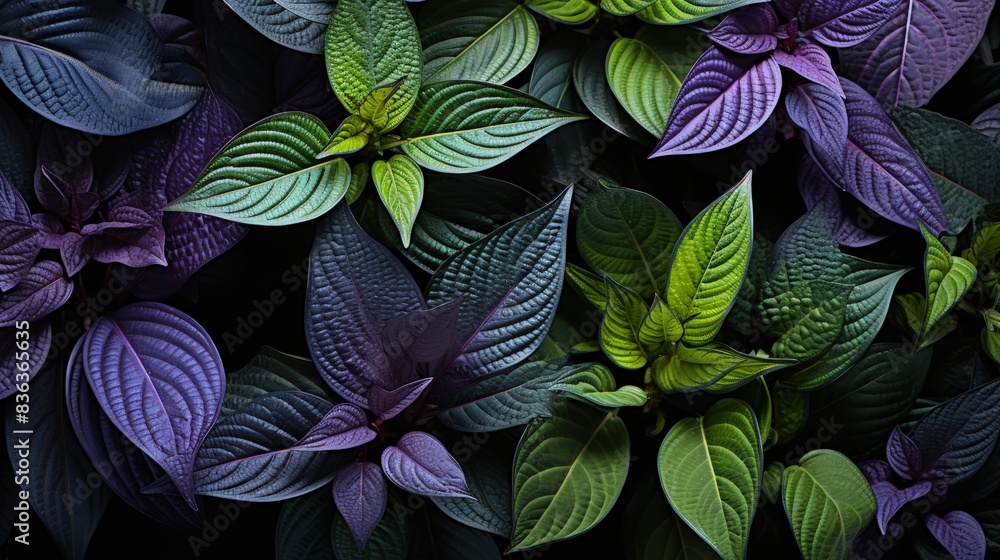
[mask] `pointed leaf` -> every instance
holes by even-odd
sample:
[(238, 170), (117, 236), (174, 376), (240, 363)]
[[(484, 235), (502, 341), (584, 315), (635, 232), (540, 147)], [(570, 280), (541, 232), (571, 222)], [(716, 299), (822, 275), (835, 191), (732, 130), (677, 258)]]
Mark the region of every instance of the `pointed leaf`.
[(55, 311), (68, 301), (73, 291), (73, 286), (64, 275), (61, 265), (53, 261), (39, 261), (32, 266), (22, 280), (0, 300), (0, 328), (14, 326), (17, 321), (34, 321)]
[(445, 3), (431, 3), (421, 11), (418, 26), (423, 47), (424, 65), (424, 84), (448, 80), (471, 80), (504, 84), (529, 65), (537, 52), (540, 36), (537, 23), (526, 7), (510, 0), (459, 0)]
[(570, 396), (595, 405), (609, 408), (613, 408), (644, 405), (648, 398), (646, 392), (637, 387), (629, 385), (617, 388), (617, 384), (609, 369), (599, 364), (593, 364), (592, 367), (583, 369), (564, 378), (552, 386), (552, 390), (566, 393)]
[(755, 4), (728, 15), (709, 33), (708, 38), (717, 44), (739, 54), (761, 54), (773, 51), (778, 47), (778, 40), (774, 33), (778, 27), (778, 19), (773, 7), (768, 4)]
[(843, 176), (848, 133), (848, 122), (845, 101), (830, 88), (814, 83), (802, 83), (790, 88), (785, 99), (785, 105), (790, 117), (803, 131), (803, 141), (808, 152), (832, 180), (840, 180)]
[(411, 159), (404, 155), (398, 154), (391, 157), (388, 161), (379, 160), (372, 163), (372, 176), (380, 197), (397, 227), (401, 236), (404, 249), (409, 246), (413, 225), (423, 199), (424, 187), (424, 178), (420, 167)]
[(638, 12), (637, 16), (642, 20), (649, 23), (673, 25), (697, 21), (744, 6), (755, 3), (760, 0), (657, 0), (648, 7)]
[(311, 19), (290, 9), (292, 3), (301, 4), (301, 2), (289, 2), (285, 0), (230, 0), (226, 5), (267, 38), (288, 48), (307, 53), (323, 53), (323, 41), (333, 4), (325, 2), (313, 2), (314, 5), (325, 5), (331, 7), (325, 19), (319, 18)]
[(986, 539), (982, 528), (976, 519), (964, 511), (951, 511), (940, 517), (934, 514), (927, 515), (924, 519), (925, 526), (950, 555), (957, 560), (983, 560), (986, 555)]
[(433, 380), (433, 378), (424, 378), (406, 384), (391, 391), (383, 389), (377, 385), (372, 386), (369, 392), (369, 405), (374, 413), (382, 420), (389, 420), (402, 412), (421, 396)]
[(782, 477), (782, 495), (786, 513), (792, 527), (800, 550), (806, 560), (834, 559), (843, 560), (850, 558), (850, 546), (853, 539), (869, 523), (875, 512), (875, 503), (867, 482), (861, 472), (842, 454), (829, 450), (816, 450), (808, 453), (799, 460), (798, 465), (787, 466)]
[(597, 4), (588, 0), (526, 0), (525, 5), (536, 12), (554, 20), (571, 25), (575, 25), (587, 22), (595, 17), (599, 11)]
[(524, 550), (570, 538), (591, 529), (607, 515), (619, 496), (628, 470), (630, 444), (624, 422), (612, 413), (569, 401), (557, 404), (553, 418), (535, 420), (525, 431), (518, 445), (513, 466), (514, 526), (509, 552)]
[(389, 121), (389, 106), (392, 101), (408, 78), (404, 76), (394, 82), (372, 89), (364, 98), (358, 110), (358, 116), (372, 125), (377, 133), (387, 129)]
[(535, 62), (532, 67), (531, 76), (527, 92), (532, 96), (547, 104), (560, 109), (577, 110), (580, 104), (573, 86), (573, 69), (581, 47), (585, 44), (577, 33), (565, 32), (550, 37), (540, 48)]
[(602, 9), (612, 14), (619, 16), (628, 16), (651, 5), (655, 0), (600, 0), (600, 4)]
[(442, 443), (427, 433), (416, 431), (411, 431), (402, 436), (395, 446), (388, 446), (382, 453), (382, 469), (389, 480), (402, 489), (424, 496), (461, 497), (471, 497), (460, 465), (448, 452)]
[(325, 213), (344, 196), (350, 181), (350, 166), (340, 158), (317, 162), (315, 158), (329, 141), (329, 132), (320, 120), (306, 113), (286, 112), (269, 117), (249, 127), (232, 139), (211, 161), (188, 192), (167, 206), (164, 210), (198, 212), (248, 224), (267, 225), (286, 225), (311, 220)]
[(335, 94), (349, 112), (357, 114), (364, 100), (373, 89), (406, 78), (400, 88), (387, 103), (388, 118), (383, 130), (395, 128), (404, 118), (413, 106), (419, 88), (423, 62), (418, 31), (408, 8), (404, 2), (397, 0), (345, 0), (337, 3), (327, 31), (324, 48), (327, 71)]
[(359, 551), (356, 540), (344, 517), (338, 513), (335, 517), (332, 529), (332, 541), (334, 557), (339, 560), (375, 560), (387, 558), (402, 558), (406, 555), (409, 509), (401, 501), (397, 494), (390, 489), (384, 515), (369, 538), (365, 548)]
[(805, 156), (800, 161), (798, 180), (799, 191), (809, 211), (821, 204), (832, 236), (839, 244), (854, 247), (861, 247), (870, 245), (888, 237), (893, 227), (890, 222), (882, 218), (866, 207), (852, 195), (848, 194), (835, 184), (811, 157)]
[(429, 84), (421, 88), (412, 110), (402, 125), (401, 131), (404, 138), (400, 143), (404, 152), (423, 166), (431, 170), (454, 173), (468, 173), (490, 168), (508, 159), (548, 132), (565, 124), (585, 117), (554, 108), (511, 88), (470, 81), (446, 81)]
[(333, 484), (333, 500), (356, 540), (359, 550), (363, 549), (384, 514), (388, 496), (386, 481), (378, 465), (368, 462), (356, 462), (345, 466), (337, 475)]
[[(394, 318), (388, 322), (382, 332), (382, 345), (393, 378), (390, 384), (394, 390), (405, 383), (409, 383), (412, 391), (418, 387), (411, 382), (416, 376), (417, 363), (427, 363), (432, 371), (440, 369), (442, 360), (450, 357), (453, 347), (458, 314), (462, 300), (462, 297), (426, 310), (420, 309)], [(374, 413), (383, 414), (379, 409), (372, 403)], [(399, 403), (393, 402), (386, 410), (395, 407)]]
[(338, 127), (331, 136), (329, 141), (320, 153), (316, 154), (316, 159), (328, 157), (348, 155), (359, 151), (368, 145), (371, 135), (375, 132), (372, 124), (358, 115), (349, 115)]
[(657, 461), (661, 484), (671, 506), (684, 521), (725, 560), (737, 560), (745, 556), (750, 525), (759, 499), (763, 454), (758, 424), (753, 412), (744, 402), (734, 399), (723, 399), (712, 406), (704, 417), (682, 419), (672, 427), (661, 444)]
[(590, 45), (576, 61), (573, 71), (573, 81), (577, 93), (588, 110), (599, 120), (617, 132), (637, 142), (646, 143), (651, 139), (641, 126), (618, 103), (607, 79), (606, 62), (609, 45), (605, 42), (595, 42)]
[(646, 303), (638, 294), (620, 285), (611, 278), (605, 276), (607, 304), (599, 332), (601, 348), (607, 357), (620, 367), (628, 369), (639, 369), (647, 364), (646, 352), (641, 341), (640, 330), (647, 312)]
[(332, 451), (359, 447), (375, 439), (377, 433), (368, 426), (367, 416), (364, 411), (352, 404), (344, 403), (335, 406), (295, 444), (296, 449), (315, 451)]
[(926, 309), (921, 335), (923, 336), (955, 306), (960, 302), (977, 277), (977, 269), (974, 264), (960, 257), (952, 256), (943, 244), (921, 225), (921, 231), (927, 245), (925, 253)]
[(672, 356), (665, 356), (657, 359), (652, 366), (652, 379), (664, 392), (691, 392), (705, 390), (712, 392), (725, 392), (736, 389), (756, 377), (793, 364), (795, 360), (775, 360), (737, 352), (726, 346), (716, 343), (709, 343), (702, 347), (689, 347), (682, 343), (677, 346), (677, 353)]
[(788, 53), (782, 50), (778, 50), (773, 53), (774, 60), (781, 66), (791, 70), (808, 80), (828, 88), (841, 97), (845, 95), (842, 87), (834, 70), (829, 56), (821, 46), (805, 43), (797, 46), (793, 53)]
[(607, 56), (606, 69), (608, 82), (615, 96), (633, 118), (651, 134), (655, 136), (662, 133), (667, 123), (670, 112), (681, 86), (681, 81), (674, 74), (665, 61), (658, 57), (656, 52), (638, 39), (619, 38), (611, 46)]
[(683, 334), (683, 326), (666, 304), (659, 297), (655, 295), (653, 303), (648, 312), (643, 319), (639, 329), (639, 341), (647, 347), (658, 348), (668, 342), (678, 342)]
[(589, 272), (581, 267), (575, 265), (571, 263), (567, 263), (566, 268), (566, 278), (570, 285), (592, 305), (597, 308), (603, 311), (607, 305), (606, 290), (603, 280), (598, 276)]
[(885, 535), (892, 517), (910, 502), (926, 495), (932, 489), (933, 483), (929, 481), (924, 481), (905, 488), (901, 490), (889, 481), (872, 482), (871, 488), (877, 505), (876, 517), (880, 532)]
[(453, 519), (470, 527), (493, 533), (505, 538), (511, 534), (511, 471), (508, 462), (500, 460), (484, 451), (474, 450), (469, 446), (457, 451), (470, 492), (475, 499), (432, 496), (431, 500), (446, 514)]
[(896, 426), (890, 435), (886, 447), (887, 461), (898, 475), (907, 480), (915, 480), (923, 470), (923, 463), (920, 452), (915, 443)]
[(819, 0), (821, 1), (799, 2), (797, 13), (788, 15), (789, 18), (797, 16), (800, 28), (810, 37), (822, 44), (833, 47), (849, 47), (863, 41), (876, 32), (890, 17), (902, 0)]

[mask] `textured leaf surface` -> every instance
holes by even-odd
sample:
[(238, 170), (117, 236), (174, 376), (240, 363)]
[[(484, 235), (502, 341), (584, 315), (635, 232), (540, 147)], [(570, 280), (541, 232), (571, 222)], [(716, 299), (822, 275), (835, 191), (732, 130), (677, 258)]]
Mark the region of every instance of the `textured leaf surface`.
[(711, 343), (701, 347), (689, 347), (681, 343), (677, 348), (677, 353), (673, 356), (659, 358), (653, 366), (653, 379), (660, 388), (667, 392), (692, 392), (702, 390), (713, 392), (725, 392), (736, 389), (754, 378), (772, 371), (794, 364), (794, 360), (778, 360), (764, 358), (737, 352), (721, 344)]
[(606, 42), (595, 42), (586, 48), (576, 61), (573, 72), (573, 81), (577, 93), (588, 110), (599, 120), (617, 132), (638, 142), (647, 143), (650, 138), (639, 123), (632, 118), (617, 101), (608, 81), (606, 71), (606, 60), (609, 47)]
[(573, 69), (580, 50), (586, 44), (577, 33), (563, 32), (550, 37), (539, 49), (536, 61), (533, 65), (527, 92), (534, 97), (547, 104), (560, 109), (577, 110), (580, 104), (573, 86)]
[(514, 526), (510, 551), (524, 550), (573, 537), (587, 531), (603, 519), (614, 504), (624, 484), (629, 462), (629, 438), (624, 422), (610, 412), (596, 410), (585, 405), (565, 401), (557, 405), (552, 418), (535, 420), (526, 430), (515, 452), (513, 482)]
[(600, 324), (599, 337), (601, 348), (607, 357), (618, 366), (628, 369), (639, 369), (646, 365), (648, 358), (642, 343), (640, 333), (644, 318), (647, 313), (647, 306), (644, 300), (636, 293), (622, 286), (609, 277), (605, 277), (607, 306), (604, 311), (604, 317)]
[(599, 9), (597, 4), (588, 0), (526, 0), (525, 5), (529, 8), (547, 17), (566, 24), (573, 25), (584, 23), (597, 15)]
[(471, 447), (457, 452), (469, 491), (475, 499), (432, 496), (430, 500), (451, 518), (470, 527), (493, 533), (505, 538), (511, 534), (511, 473), (509, 463), (501, 460), (484, 451), (472, 453)]
[(607, 55), (606, 68), (608, 82), (614, 95), (635, 120), (654, 136), (662, 133), (681, 85), (680, 81), (671, 70), (665, 61), (659, 58), (654, 50), (638, 39), (618, 38), (611, 46)]
[(348, 526), (358, 545), (362, 550), (384, 514), (388, 497), (388, 490), (385, 478), (379, 466), (369, 462), (355, 462), (344, 467), (337, 475), (333, 484), (333, 500)]
[(867, 481), (851, 461), (839, 453), (829, 450), (816, 450), (808, 453), (800, 459), (798, 465), (787, 466), (782, 476), (782, 496), (786, 513), (796, 537), (799, 549), (806, 560), (834, 559), (843, 560), (850, 558), (850, 545), (855, 536), (869, 523), (875, 512), (875, 502)]
[[(48, 321), (32, 324), (30, 329), (0, 329), (0, 399), (6, 398), (16, 393), (21, 382), (31, 380), (40, 370), (48, 357), (52, 342), (53, 336), (51, 325)], [(26, 370), (18, 364), (27, 362)], [(18, 336), (18, 332), (25, 333)]]
[(846, 316), (848, 298), (853, 286), (819, 281), (797, 284), (789, 291), (772, 298), (765, 299), (762, 303), (764, 313), (763, 322), (777, 339), (770, 350), (777, 357), (808, 360), (819, 356), (834, 344), (842, 331)]
[(0, 303), (0, 328), (14, 326), (17, 321), (33, 321), (54, 312), (69, 300), (74, 287), (64, 275), (62, 267), (54, 261), (38, 261), (30, 269), (17, 286), (5, 293)]
[(772, 5), (766, 4), (751, 5), (750, 7), (728, 15), (709, 33), (708, 37), (717, 44), (738, 54), (761, 54), (773, 51), (778, 47), (778, 39), (775, 34), (779, 21)]
[(332, 556), (331, 535), (335, 509), (328, 493), (320, 489), (287, 501), (283, 504), (279, 514), (275, 531), (276, 560), (330, 560)]
[(251, 126), (232, 139), (211, 161), (188, 192), (170, 204), (165, 210), (198, 212), (244, 223), (262, 225), (285, 225), (311, 220), (329, 211), (345, 194), (350, 182), (350, 166), (340, 158), (318, 161), (314, 159), (329, 142), (329, 131), (319, 119), (305, 113), (287, 112), (269, 117)]
[(562, 379), (553, 386), (553, 390), (564, 392), (579, 399), (595, 405), (610, 408), (633, 406), (641, 406), (646, 403), (648, 396), (645, 391), (636, 386), (628, 385), (618, 388), (615, 379), (608, 368), (599, 364), (591, 364), (591, 366), (582, 369)]
[(372, 176), (379, 195), (396, 225), (401, 237), (404, 248), (409, 246), (412, 229), (424, 195), (424, 177), (421, 170), (414, 161), (405, 155), (397, 154), (388, 159), (375, 161), (372, 165)]
[(735, 399), (724, 399), (712, 406), (704, 417), (682, 419), (672, 427), (661, 444), (658, 456), (658, 466), (662, 487), (674, 511), (725, 560), (737, 560), (745, 556), (750, 525), (759, 499), (763, 454), (758, 424), (753, 412), (746, 403)]
[(798, 5), (796, 13), (786, 14), (789, 18), (797, 17), (801, 29), (818, 42), (831, 47), (847, 47), (855, 45), (878, 31), (880, 26), (890, 17), (902, 0), (822, 0), (809, 2), (791, 2)]
[(952, 256), (945, 246), (927, 230), (921, 226), (921, 231), (927, 245), (924, 260), (926, 308), (921, 335), (926, 336), (931, 328), (961, 301), (977, 277), (977, 269), (975, 265), (961, 257)]
[(410, 492), (425, 496), (460, 497), (471, 497), (460, 465), (439, 440), (424, 432), (412, 431), (400, 437), (396, 445), (386, 447), (381, 458), (382, 469), (388, 479), (401, 488)]
[(640, 19), (649, 23), (662, 24), (681, 24), (697, 21), (744, 6), (755, 3), (759, 0), (657, 0), (648, 7), (638, 12), (637, 15)]
[(562, 125), (584, 117), (549, 106), (536, 99), (511, 88), (470, 81), (446, 81), (429, 84), (421, 89), (411, 112), (402, 125), (402, 149), (422, 166), (437, 171), (456, 173), (474, 172), (492, 167), (506, 160), (548, 132)]
[(446, 80), (471, 80), (502, 84), (507, 82), (530, 64), (538, 49), (540, 36), (537, 23), (527, 7), (509, 0), (460, 0), (451, 2), (432, 2), (421, 11), (418, 26), (423, 47), (424, 64), (423, 77), (424, 84)]
[(358, 549), (356, 541), (343, 517), (339, 514), (335, 516), (332, 531), (332, 541), (334, 557), (339, 560), (376, 560), (386, 558), (402, 558), (406, 556), (406, 538), (409, 527), (407, 511), (398, 494), (390, 490), (385, 513), (369, 539), (366, 547), (362, 550)]
[(630, 15), (652, 4), (656, 0), (600, 0), (601, 8), (610, 13), (620, 16), (625, 16)]
[(828, 88), (843, 98), (844, 93), (833, 67), (829, 56), (823, 48), (818, 45), (806, 43), (797, 46), (793, 53), (787, 53), (782, 50), (776, 50), (773, 54), (774, 60), (781, 66), (789, 69), (805, 79)]
[[(269, 39), (289, 48), (308, 53), (322, 53), (324, 36), (334, 3), (320, 1), (307, 2), (280, 0), (229, 0), (225, 3), (251, 26)], [(311, 17), (305, 17), (305, 12), (297, 6), (309, 5), (313, 9), (308, 12)], [(320, 16), (319, 7), (328, 7), (324, 19)], [(293, 6), (300, 14), (292, 10)]]
[(930, 514), (924, 518), (924, 524), (930, 532), (952, 557), (962, 560), (970, 560), (986, 558), (986, 538), (980, 523), (971, 515), (963, 511), (956, 510), (947, 513), (940, 517), (934, 514)]
[(639, 331), (639, 339), (642, 344), (651, 348), (659, 348), (665, 343), (679, 341), (683, 334), (683, 326), (663, 300), (656, 296), (651, 307), (643, 319)]

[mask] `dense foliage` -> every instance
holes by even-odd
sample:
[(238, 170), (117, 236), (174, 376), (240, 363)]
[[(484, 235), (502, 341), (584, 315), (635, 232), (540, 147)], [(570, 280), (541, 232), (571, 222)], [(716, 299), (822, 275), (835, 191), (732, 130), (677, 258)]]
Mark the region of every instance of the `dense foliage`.
[(127, 541), (149, 558), (273, 556), (282, 560), (621, 557), (632, 559), (861, 558), (983, 559), (1000, 551), (1000, 107), (999, 27), (992, 0), (343, 0), (0, 0), (0, 393), (9, 461), (0, 461), (0, 530), (12, 555), (103, 557)]

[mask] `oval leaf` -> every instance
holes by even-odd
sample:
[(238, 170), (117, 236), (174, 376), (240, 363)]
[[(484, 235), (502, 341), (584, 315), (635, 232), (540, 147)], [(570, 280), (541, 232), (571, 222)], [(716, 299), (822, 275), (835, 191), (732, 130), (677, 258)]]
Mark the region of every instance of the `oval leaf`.
[(459, 497), (472, 497), (466, 484), (463, 472), (459, 464), (448, 452), (442, 443), (427, 433), (412, 430), (399, 438), (397, 445), (385, 447), (381, 459), (382, 469), (388, 479), (402, 489), (424, 496)]
[(665, 127), (681, 83), (671, 70), (665, 61), (659, 58), (654, 50), (638, 39), (618, 38), (611, 46), (607, 56), (606, 69), (608, 82), (614, 94), (633, 118), (654, 136), (662, 133)]
[(398, 154), (391, 157), (388, 161), (380, 160), (373, 162), (371, 170), (375, 185), (381, 199), (397, 227), (404, 248), (409, 247), (412, 229), (424, 196), (424, 176), (419, 166), (411, 159), (404, 155)]
[(346, 466), (338, 473), (333, 485), (333, 495), (334, 501), (354, 537), (359, 549), (363, 549), (384, 514), (388, 497), (388, 490), (385, 478), (378, 465), (368, 462), (356, 462)]

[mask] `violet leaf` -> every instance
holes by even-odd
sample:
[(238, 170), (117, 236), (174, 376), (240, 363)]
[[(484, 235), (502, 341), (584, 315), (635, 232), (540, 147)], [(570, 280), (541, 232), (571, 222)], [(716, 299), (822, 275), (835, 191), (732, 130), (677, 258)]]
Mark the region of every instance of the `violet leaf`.
[(297, 450), (324, 451), (334, 451), (358, 447), (374, 440), (377, 434), (368, 425), (367, 416), (363, 410), (352, 404), (337, 404), (294, 445)]
[(748, 137), (764, 123), (777, 105), (782, 82), (779, 65), (769, 56), (753, 56), (732, 54), (711, 45), (692, 67), (682, 86), (672, 109), (663, 137), (649, 157), (680, 154), (695, 154), (718, 150), (732, 145)]
[(68, 301), (73, 291), (73, 286), (64, 275), (62, 267), (57, 262), (45, 260), (34, 264), (20, 282), (0, 299), (0, 328), (14, 326), (17, 321), (34, 321), (55, 311)]
[(236, 412), (220, 419), (206, 438), (198, 452), (194, 475), (197, 494), (259, 502), (279, 501), (306, 493), (327, 483), (332, 479), (346, 457), (344, 452), (301, 450), (296, 446), (333, 408), (329, 401), (311, 394), (297, 391), (284, 391), (266, 394), (253, 400)]
[(920, 450), (915, 443), (897, 425), (889, 436), (886, 448), (886, 453), (889, 464), (898, 475), (907, 480), (916, 480), (922, 472), (923, 466)]
[(986, 555), (986, 538), (980, 523), (971, 515), (963, 511), (950, 511), (942, 517), (932, 514), (927, 515), (924, 519), (924, 525), (936, 539), (955, 560), (983, 560)]
[[(430, 371), (439, 372), (442, 360), (450, 357), (449, 352), (455, 352), (454, 340), (462, 297), (460, 297), (428, 309), (419, 309), (394, 318), (387, 322), (381, 334), (382, 345), (391, 373), (391, 381), (385, 389), (394, 389), (415, 379), (417, 363), (430, 364)], [(383, 412), (372, 408), (377, 415)]]
[(889, 523), (893, 516), (908, 503), (929, 493), (933, 485), (931, 481), (923, 481), (903, 489), (898, 488), (890, 481), (881, 481), (873, 484), (871, 488), (877, 505), (876, 519), (881, 533), (886, 534)]
[(512, 528), (511, 512), (512, 486), (511, 467), (508, 460), (503, 460), (486, 449), (473, 449), (472, 445), (456, 445), (455, 452), (461, 463), (467, 485), (476, 500), (471, 500), (464, 497), (431, 497), (431, 501), (446, 514), (453, 519), (470, 527), (493, 533), (505, 538), (510, 535)]
[(381, 335), (387, 323), (395, 317), (424, 307), (423, 298), (409, 272), (387, 249), (369, 237), (360, 227), (346, 204), (341, 204), (324, 219), (317, 233), (310, 256), (307, 302), (306, 334), (310, 352), (321, 375), (340, 396), (352, 403), (367, 409), (367, 391), (376, 380), (387, 384), (392, 378), (389, 362), (383, 351)]
[(718, 45), (739, 54), (761, 54), (775, 50), (778, 44), (778, 40), (774, 33), (778, 26), (778, 19), (773, 7), (769, 4), (753, 4), (743, 9), (729, 13), (707, 36)]
[(829, 56), (823, 48), (817, 45), (809, 43), (805, 43), (796, 46), (794, 52), (788, 53), (782, 50), (778, 50), (773, 53), (774, 60), (781, 66), (790, 69), (805, 79), (828, 88), (841, 97), (846, 96), (834, 70)]
[(995, 144), (1000, 142), (1000, 104), (996, 104), (986, 109), (973, 120), (971, 127), (987, 136)]
[(803, 129), (802, 139), (809, 154), (834, 181), (842, 181), (848, 134), (848, 126), (846, 105), (844, 100), (830, 89), (814, 83), (802, 83), (789, 88), (785, 98), (785, 105), (789, 116), (794, 123)]
[(893, 480), (894, 473), (888, 462), (880, 460), (868, 460), (857, 464), (859, 469), (871, 485), (881, 482), (889, 481)]
[[(833, 47), (849, 47), (861, 42), (876, 32), (889, 18), (900, 4), (901, 0), (812, 0), (799, 2), (794, 16), (798, 18), (799, 24), (805, 35), (822, 44)], [(788, 1), (782, 0), (778, 5)]]
[(219, 353), (207, 332), (189, 316), (171, 307), (156, 303), (134, 303), (121, 308), (111, 314), (98, 319), (86, 335), (83, 351), (87, 379), (101, 407), (119, 430), (165, 470), (190, 506), (197, 509), (193, 471), (197, 451), (219, 415), (225, 381), (224, 371)]
[(0, 219), (15, 221), (21, 223), (29, 223), (31, 218), (31, 213), (27, 203), (22, 195), (17, 188), (6, 176), (3, 172), (0, 172)]
[(806, 156), (800, 162), (798, 181), (799, 191), (808, 210), (812, 210), (817, 204), (822, 203), (829, 230), (836, 241), (842, 245), (854, 247), (861, 247), (870, 245), (888, 237), (892, 227), (891, 223), (880, 217), (834, 183), (810, 157)]
[(356, 541), (359, 550), (363, 549), (385, 511), (388, 495), (388, 488), (380, 466), (369, 462), (354, 462), (342, 468), (333, 482), (333, 499)]
[(994, 0), (904, 0), (896, 5), (892, 15), (867, 39), (840, 52), (841, 74), (855, 81), (870, 93), (887, 109), (898, 105), (923, 106), (952, 77), (972, 54), (983, 35)]
[[(0, 329), (0, 401), (18, 392), (19, 387), (31, 385), (21, 385), (30, 382), (46, 363), (52, 342), (52, 329), (48, 321), (34, 323), (30, 329)], [(18, 365), (24, 363), (28, 363), (28, 370), (23, 370)]]
[(9, 291), (26, 276), (34, 263), (41, 249), (37, 230), (30, 225), (10, 220), (0, 219), (0, 291)]
[(449, 453), (442, 443), (428, 433), (413, 431), (402, 436), (395, 446), (388, 446), (383, 452), (381, 462), (385, 476), (397, 486), (412, 493), (425, 496), (460, 497), (473, 498), (466, 484), (464, 474), (458, 462)]
[(506, 224), (449, 258), (432, 276), (427, 289), (429, 305), (438, 305), (463, 295), (456, 331), (457, 350), (435, 382), (435, 390), (443, 392), (459, 390), (524, 360), (538, 347), (553, 321), (562, 286), (561, 278), (564, 272), (568, 216), (572, 199), (572, 186), (539, 210)]
[(164, 230), (158, 220), (140, 208), (123, 204), (113, 208), (109, 213), (107, 221), (83, 226), (80, 231), (86, 254), (95, 261), (105, 263), (119, 263), (136, 268), (154, 265), (167, 265), (164, 254)]
[(401, 413), (424, 393), (434, 378), (426, 378), (416, 380), (391, 390), (384, 389), (376, 384), (369, 389), (369, 405), (372, 411), (382, 420), (388, 420)]
[[(76, 131), (49, 124), (42, 131), (36, 156), (37, 162), (34, 177), (34, 189), (36, 198), (45, 209), (73, 224), (81, 224), (91, 216), (100, 202), (100, 198), (95, 189), (95, 175), (92, 158), (89, 156), (102, 139), (92, 135), (86, 136)], [(88, 154), (84, 157), (81, 152)]]

